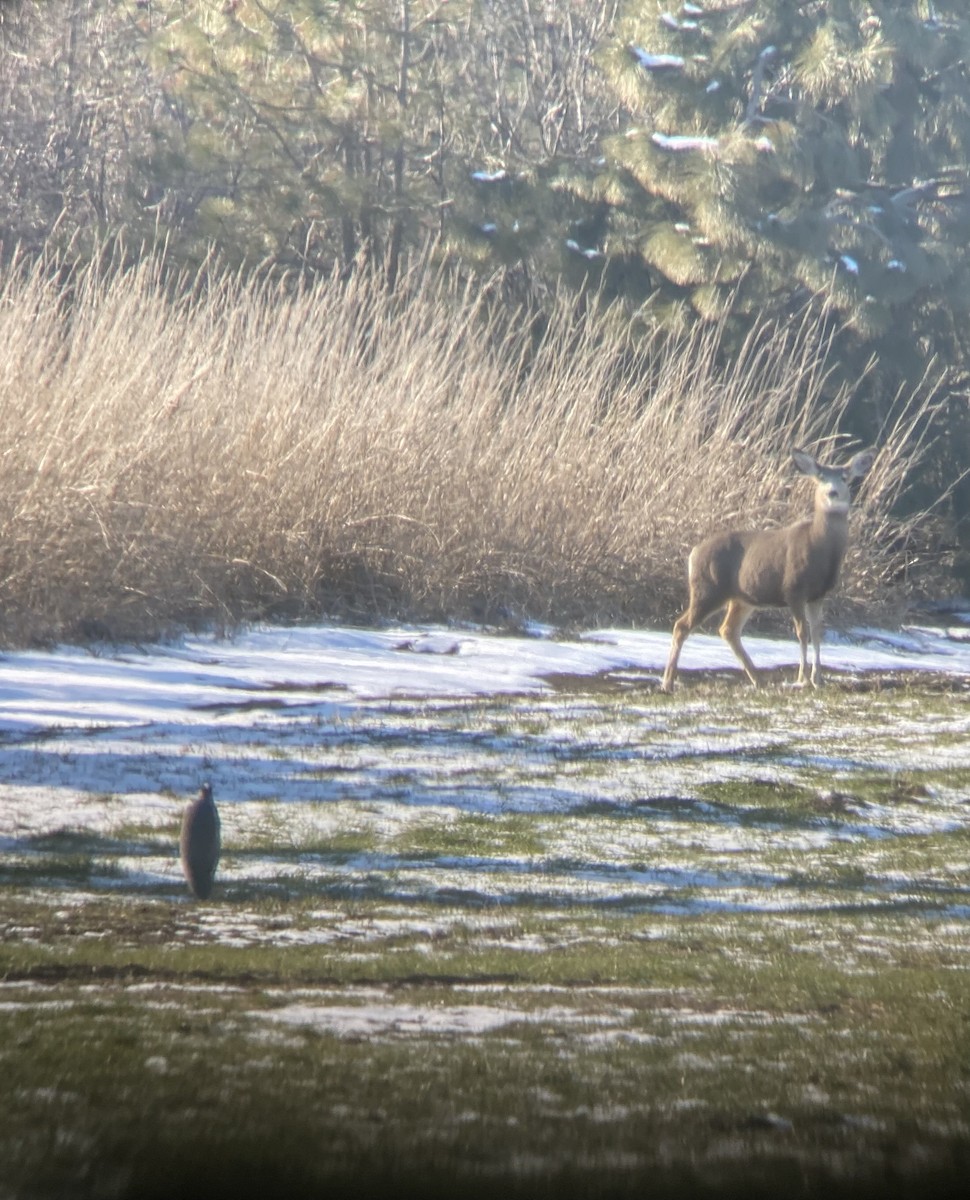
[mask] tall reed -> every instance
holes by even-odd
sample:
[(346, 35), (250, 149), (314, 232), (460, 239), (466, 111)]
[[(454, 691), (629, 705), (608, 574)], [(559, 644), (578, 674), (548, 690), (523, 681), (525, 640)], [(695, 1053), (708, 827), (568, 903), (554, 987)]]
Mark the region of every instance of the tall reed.
[[(606, 620), (667, 623), (683, 595), (683, 559), (693, 540), (724, 525), (790, 519), (794, 479), (787, 452), (792, 443), (818, 447), (835, 441), (849, 394), (828, 395), (823, 329), (808, 318), (791, 330), (764, 323), (723, 365), (723, 329), (711, 325), (676, 340), (637, 340), (616, 309), (576, 318), (566, 298), (542, 326), (421, 264), (391, 298), (367, 271), (300, 289), (204, 270), (194, 279), (170, 280), (160, 258), (109, 254), (74, 271), (16, 264), (0, 282), (0, 449), (0, 635), (10, 644), (57, 637), (156, 635), (182, 623), (278, 616), (513, 619), (525, 615), (590, 624)], [(927, 450), (925, 431), (932, 399), (900, 403), (862, 500), (844, 592), (857, 603), (886, 600), (888, 583), (899, 586), (920, 519), (896, 520), (892, 504)]]

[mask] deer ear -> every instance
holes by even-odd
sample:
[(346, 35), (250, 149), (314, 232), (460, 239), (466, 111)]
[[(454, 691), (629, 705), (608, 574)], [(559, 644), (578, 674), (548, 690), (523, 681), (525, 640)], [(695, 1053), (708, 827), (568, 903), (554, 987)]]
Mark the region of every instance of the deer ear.
[(872, 465), (876, 456), (873, 450), (856, 453), (849, 463), (847, 469), (849, 473), (849, 479), (855, 479), (860, 478), (868, 472)]
[(800, 449), (792, 449), (792, 458), (798, 470), (802, 473), (811, 476), (817, 476), (819, 468), (816, 460), (812, 455), (805, 451)]

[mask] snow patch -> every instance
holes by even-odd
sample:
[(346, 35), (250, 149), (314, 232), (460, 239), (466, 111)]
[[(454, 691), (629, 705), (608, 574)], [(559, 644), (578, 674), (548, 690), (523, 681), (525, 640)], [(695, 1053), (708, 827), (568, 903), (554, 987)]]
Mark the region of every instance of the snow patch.
[(522, 1010), (480, 1005), (450, 1005), (446, 1008), (431, 1007), (387, 1002), (355, 1005), (331, 1005), (293, 1004), (259, 1014), (267, 1020), (293, 1026), (307, 1027), (345, 1037), (436, 1035), (481, 1035), (515, 1024), (601, 1024), (602, 1020), (594, 1022), (572, 1009), (559, 1007), (536, 1010)]

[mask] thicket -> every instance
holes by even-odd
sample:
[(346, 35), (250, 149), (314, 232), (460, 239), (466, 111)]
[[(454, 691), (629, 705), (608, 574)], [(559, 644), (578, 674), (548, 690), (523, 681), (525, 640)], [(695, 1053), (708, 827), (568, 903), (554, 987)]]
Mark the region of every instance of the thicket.
[[(668, 620), (683, 598), (685, 553), (697, 538), (720, 524), (788, 519), (807, 505), (811, 486), (795, 477), (788, 458), (791, 444), (810, 445), (832, 458), (844, 453), (837, 431), (851, 394), (827, 387), (825, 326), (809, 317), (795, 327), (766, 321), (752, 330), (725, 370), (718, 358), (725, 325), (695, 328), (679, 337), (635, 338), (620, 308), (601, 308), (577, 324), (567, 292), (540, 321), (489, 303), (479, 286), (460, 284), (429, 257), (403, 276), (391, 297), (379, 272), (337, 273), (297, 288), (212, 268), (174, 280), (158, 256), (127, 258), (117, 245), (79, 269), (45, 261), (8, 270), (0, 294), (0, 425), (4, 478), (0, 501), (0, 633), (8, 643), (62, 637), (144, 637), (194, 622), (336, 614), (353, 617), (465, 617), (508, 625), (530, 616), (577, 622)], [(863, 486), (844, 586), (845, 603), (883, 608), (929, 577), (939, 560), (927, 520), (892, 515), (927, 451), (933, 400), (901, 400), (881, 436), (878, 462)]]
[[(0, 595), (8, 637), (83, 627), (147, 628), (201, 615), (342, 610), (433, 615), (669, 616), (681, 591), (679, 558), (693, 536), (753, 511), (767, 521), (784, 511), (790, 442), (875, 443), (881, 452), (862, 537), (870, 574), (854, 551), (849, 593), (869, 597), (944, 560), (943, 537), (968, 540), (970, 245), (970, 19), (961, 0), (703, 0), (666, 7), (632, 0), (16, 0), (0, 7), (0, 267), (9, 345), (21, 347), (0, 374), (4, 463), (12, 483)], [(217, 497), (254, 485), (234, 512), (211, 507), (191, 464), (210, 461), (212, 411), (228, 441), (212, 459)], [(453, 389), (429, 407), (424, 367)], [(174, 515), (181, 476), (193, 479), (180, 529)], [(623, 471), (627, 441), (640, 451), (645, 472)], [(73, 455), (98, 430), (81, 475)], [(353, 411), (338, 419), (334, 396), (354, 396)], [(156, 404), (180, 396), (169, 427)], [(692, 404), (735, 415), (701, 419)], [(371, 485), (373, 453), (389, 464)]]
[(736, 321), (799, 312), (807, 301), (824, 301), (841, 319), (840, 351), (856, 374), (875, 349), (882, 369), (914, 381), (934, 354), (965, 372), (970, 291), (968, 163), (970, 156), (970, 17), (962, 0), (708, 0), (664, 6), (645, 0), (265, 0), (15, 0), (1, 9), (2, 94), (0, 236), (5, 247), (85, 236), (91, 244), (125, 226), (137, 241), (160, 235), (182, 260), (203, 260), (214, 242), (225, 259), (324, 274), (365, 259), (386, 272), (388, 284), (433, 234), (443, 254), (490, 276), (500, 270), (510, 290), (541, 295), (560, 279), (622, 298), (633, 315), (677, 329), (694, 320), (718, 320), (729, 302)]

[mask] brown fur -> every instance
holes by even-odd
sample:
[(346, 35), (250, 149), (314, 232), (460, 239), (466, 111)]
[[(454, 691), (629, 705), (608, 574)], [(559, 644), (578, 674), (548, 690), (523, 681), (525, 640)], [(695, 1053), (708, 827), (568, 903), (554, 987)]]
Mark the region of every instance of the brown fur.
[(717, 534), (694, 546), (689, 558), (689, 604), (674, 625), (671, 649), (662, 684), (663, 691), (672, 691), (682, 644), (697, 625), (722, 608), (726, 610), (719, 632), (731, 647), (753, 684), (758, 685), (758, 674), (741, 641), (741, 631), (752, 612), (763, 607), (788, 607), (792, 614), (800, 648), (799, 685), (808, 682), (807, 645), (811, 638), (815, 655), (810, 677), (813, 687), (821, 683), (820, 648), (823, 600), (836, 584), (848, 541), (848, 513), (851, 501), (850, 483), (868, 472), (874, 457), (872, 452), (857, 453), (845, 467), (823, 467), (807, 452), (796, 449), (792, 454), (798, 469), (816, 480), (815, 507), (812, 517), (784, 528), (762, 531), (731, 531)]

